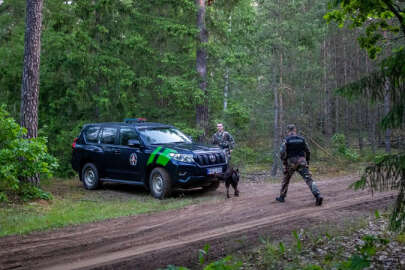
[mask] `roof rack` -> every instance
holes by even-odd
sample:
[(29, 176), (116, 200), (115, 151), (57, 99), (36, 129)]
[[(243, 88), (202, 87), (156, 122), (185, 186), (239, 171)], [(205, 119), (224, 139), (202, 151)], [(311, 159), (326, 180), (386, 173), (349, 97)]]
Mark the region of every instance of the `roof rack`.
[(125, 117), (124, 122), (128, 124), (138, 123), (142, 123), (146, 121), (146, 118), (126, 118)]

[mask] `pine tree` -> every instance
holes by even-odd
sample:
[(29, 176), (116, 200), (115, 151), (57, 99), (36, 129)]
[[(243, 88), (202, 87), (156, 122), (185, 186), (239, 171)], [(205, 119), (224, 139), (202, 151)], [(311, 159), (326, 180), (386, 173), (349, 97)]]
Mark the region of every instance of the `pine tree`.
[[(39, 87), (39, 78), (41, 43), (42, 14), (43, 0), (27, 0), (26, 17), (25, 43), (24, 56), (24, 65), (22, 78), (21, 99), (21, 112), (20, 117), (21, 125), (27, 129), (27, 138), (36, 138), (38, 134), (38, 109)], [(39, 185), (39, 176), (35, 176), (26, 180), (36, 185)]]

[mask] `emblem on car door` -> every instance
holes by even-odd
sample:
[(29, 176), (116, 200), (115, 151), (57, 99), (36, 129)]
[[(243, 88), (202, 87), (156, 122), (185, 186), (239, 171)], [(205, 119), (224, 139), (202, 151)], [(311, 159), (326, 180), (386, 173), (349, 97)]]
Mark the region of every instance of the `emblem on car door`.
[(137, 162), (137, 155), (136, 153), (133, 153), (130, 155), (129, 162), (131, 166), (136, 166)]

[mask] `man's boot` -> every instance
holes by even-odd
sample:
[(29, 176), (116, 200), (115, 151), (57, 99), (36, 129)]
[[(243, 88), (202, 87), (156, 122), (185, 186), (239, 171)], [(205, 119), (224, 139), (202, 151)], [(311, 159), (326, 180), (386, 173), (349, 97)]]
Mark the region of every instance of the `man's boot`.
[(323, 201), (323, 196), (322, 198), (319, 194), (316, 198), (316, 206), (321, 206)]
[(280, 197), (276, 197), (276, 200), (281, 203), (284, 203), (285, 201), (285, 197), (283, 196), (278, 196)]

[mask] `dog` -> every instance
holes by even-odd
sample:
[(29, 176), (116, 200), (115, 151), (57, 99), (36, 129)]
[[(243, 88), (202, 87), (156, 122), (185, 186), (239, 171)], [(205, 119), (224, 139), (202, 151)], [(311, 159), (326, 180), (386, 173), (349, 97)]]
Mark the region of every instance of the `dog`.
[(227, 198), (230, 198), (229, 192), (229, 188), (232, 184), (232, 186), (234, 190), (234, 194), (237, 198), (239, 195), (238, 184), (240, 176), (239, 170), (238, 168), (234, 169), (233, 167), (229, 167), (225, 173), (217, 176), (219, 179), (225, 181), (226, 193)]

